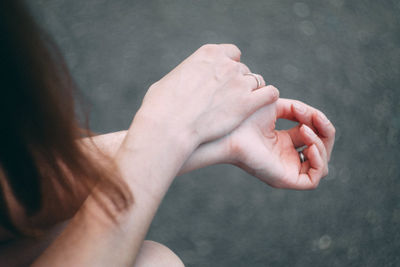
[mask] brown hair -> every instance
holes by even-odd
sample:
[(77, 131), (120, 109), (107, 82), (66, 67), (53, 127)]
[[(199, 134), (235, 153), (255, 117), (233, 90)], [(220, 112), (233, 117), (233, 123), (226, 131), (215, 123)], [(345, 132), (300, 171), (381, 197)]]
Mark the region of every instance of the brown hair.
[[(15, 234), (29, 234), (34, 232), (19, 227), (14, 223), (5, 196), (6, 187), (10, 189), (14, 197), (23, 208), (26, 216), (31, 217), (46, 209), (61, 220), (73, 215), (68, 210), (76, 211), (84, 200), (80, 196), (89, 194), (95, 184), (104, 184), (100, 192), (105, 195), (117, 206), (125, 208), (133, 201), (132, 196), (109, 159), (98, 151), (101, 156), (95, 160), (78, 140), (84, 135), (89, 136), (94, 135), (87, 129), (81, 130), (76, 114), (74, 97), (78, 92), (64, 60), (51, 38), (40, 29), (21, 2), (16, 0), (1, 0), (0, 5), (0, 84), (1, 88), (0, 107), (0, 174), (7, 185), (1, 183), (0, 204), (0, 225)], [(106, 209), (104, 202), (101, 206)]]

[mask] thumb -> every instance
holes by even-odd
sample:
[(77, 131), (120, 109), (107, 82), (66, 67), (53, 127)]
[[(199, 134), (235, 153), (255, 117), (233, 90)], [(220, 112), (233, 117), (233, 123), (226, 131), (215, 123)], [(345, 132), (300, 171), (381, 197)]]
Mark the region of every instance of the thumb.
[(273, 86), (271, 85), (267, 85), (251, 92), (251, 97), (253, 101), (254, 105), (254, 106), (257, 110), (263, 106), (276, 102), (279, 98), (279, 90)]

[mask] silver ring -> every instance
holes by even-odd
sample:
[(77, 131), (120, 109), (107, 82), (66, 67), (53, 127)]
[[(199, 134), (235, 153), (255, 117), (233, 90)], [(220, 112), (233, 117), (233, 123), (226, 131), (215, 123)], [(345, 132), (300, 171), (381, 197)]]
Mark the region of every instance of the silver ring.
[(301, 151), (297, 152), (299, 153), (300, 162), (303, 163), (306, 161), (304, 153)]
[(243, 75), (249, 75), (255, 78), (257, 82), (257, 87), (256, 89), (260, 88), (262, 84), (262, 82), (259, 76), (259, 75), (252, 73), (247, 73)]

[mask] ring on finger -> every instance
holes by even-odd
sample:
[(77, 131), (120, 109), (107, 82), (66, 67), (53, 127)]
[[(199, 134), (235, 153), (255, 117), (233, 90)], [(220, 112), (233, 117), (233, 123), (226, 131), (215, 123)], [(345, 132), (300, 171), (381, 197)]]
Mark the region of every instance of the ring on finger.
[(256, 79), (257, 83), (257, 88), (254, 89), (259, 89), (262, 85), (262, 81), (259, 74), (251, 73), (252, 72), (248, 73), (247, 73), (243, 75), (248, 75), (254, 77)]
[(300, 151), (298, 152), (299, 154), (300, 162), (303, 163), (306, 161), (306, 158), (303, 152), (304, 151)]

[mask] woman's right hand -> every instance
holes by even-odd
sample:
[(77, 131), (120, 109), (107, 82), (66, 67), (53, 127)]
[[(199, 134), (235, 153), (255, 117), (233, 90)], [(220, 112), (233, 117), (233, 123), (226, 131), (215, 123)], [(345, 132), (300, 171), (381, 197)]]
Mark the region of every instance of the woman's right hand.
[[(335, 128), (322, 112), (300, 101), (289, 99), (280, 99), (274, 103), (258, 110), (227, 136), (199, 146), (181, 168), (180, 174), (199, 168), (215, 164), (226, 163), (234, 164), (273, 187), (280, 188), (300, 190), (312, 189), (317, 187), (320, 179), (328, 174), (328, 164), (335, 140)], [(280, 118), (298, 122), (298, 125), (288, 130), (275, 130), (275, 121)], [(307, 159), (302, 163), (296, 148), (306, 147), (303, 151)]]
[[(273, 187), (278, 188), (301, 190), (313, 189), (317, 187), (321, 179), (328, 174), (328, 164), (334, 144), (335, 136), (335, 127), (322, 112), (300, 101), (289, 99), (279, 99), (275, 104), (260, 109), (224, 139), (229, 147), (226, 161), (234, 164)], [(280, 118), (298, 122), (297, 126), (287, 130), (275, 130), (275, 121)], [(303, 151), (307, 161), (301, 162), (297, 149), (306, 146)]]
[(198, 144), (218, 138), (227, 134), (235, 128), (245, 119), (261, 107), (274, 102), (278, 99), (279, 93), (274, 86), (265, 86), (264, 81), (262, 87), (256, 90), (257, 82), (255, 78), (245, 74), (250, 72), (247, 66), (240, 62), (241, 51), (234, 45), (228, 44), (207, 44), (200, 48), (164, 77), (150, 87), (136, 116), (156, 122), (164, 126), (164, 129), (173, 128), (179, 131), (186, 131), (193, 137)]

